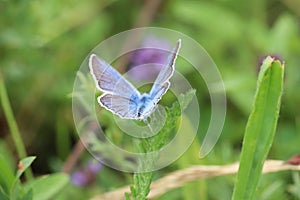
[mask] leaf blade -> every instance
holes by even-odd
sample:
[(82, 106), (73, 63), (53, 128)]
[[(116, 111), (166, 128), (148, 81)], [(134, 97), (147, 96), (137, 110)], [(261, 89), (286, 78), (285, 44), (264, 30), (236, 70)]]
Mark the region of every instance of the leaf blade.
[(69, 177), (67, 174), (61, 173), (55, 173), (57, 174), (53, 174), (46, 176), (41, 177), (34, 180), (25, 185), (25, 191), (29, 191), (31, 188), (33, 192), (33, 200), (46, 200), (51, 199), (65, 186), (66, 186), (69, 181)]
[(275, 133), (280, 108), (280, 104), (283, 87), (283, 81), (284, 65), (270, 57), (267, 57), (264, 62), (261, 68), (257, 83), (257, 89), (253, 108), (248, 120), (243, 143), (240, 165), (232, 199), (253, 199), (261, 173), (263, 164), (271, 147)]

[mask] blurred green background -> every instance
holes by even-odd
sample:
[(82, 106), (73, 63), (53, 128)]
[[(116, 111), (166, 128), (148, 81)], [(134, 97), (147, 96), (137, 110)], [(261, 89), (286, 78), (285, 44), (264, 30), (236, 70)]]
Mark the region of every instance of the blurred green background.
[[(122, 31), (141, 26), (155, 26), (169, 28), (183, 33), (193, 38), (205, 48), (219, 68), (225, 84), (228, 102), (225, 126), (219, 141), (211, 153), (203, 160), (198, 160), (199, 142), (193, 144), (183, 157), (170, 166), (156, 173), (155, 179), (169, 172), (196, 164), (227, 164), (238, 160), (246, 121), (250, 111), (255, 88), (258, 68), (262, 58), (269, 54), (277, 56), (286, 62), (285, 87), (277, 133), (268, 158), (286, 160), (299, 152), (300, 140), (300, 20), (300, 0), (256, 0), (250, 1), (228, 0), (197, 1), (169, 0), (97, 0), (82, 1), (74, 0), (30, 1), (0, 0), (0, 68), (4, 78), (14, 113), (29, 155), (36, 155), (37, 159), (33, 165), (33, 174), (38, 175), (60, 171), (78, 139), (73, 122), (70, 96), (77, 70), (90, 51), (101, 41)], [(235, 176), (226, 176), (192, 183), (167, 193), (159, 199), (230, 199), (232, 192)], [(87, 199), (92, 196), (131, 183), (131, 175), (103, 167), (97, 175), (96, 180), (87, 187), (78, 187), (71, 184), (56, 198), (65, 199)], [(263, 176), (258, 193), (258, 199), (300, 199), (300, 189), (295, 186), (295, 177), (299, 177), (299, 173), (293, 176), (291, 172), (281, 172)], [(1, 107), (0, 112), (0, 152), (13, 163), (17, 163), (16, 151)], [(206, 109), (201, 110), (202, 118), (210, 120), (209, 94), (205, 93), (198, 96), (200, 102)], [(202, 86), (198, 84), (192, 73), (187, 72), (185, 76), (189, 78), (200, 94)], [(84, 166), (90, 155), (86, 151), (75, 166)]]

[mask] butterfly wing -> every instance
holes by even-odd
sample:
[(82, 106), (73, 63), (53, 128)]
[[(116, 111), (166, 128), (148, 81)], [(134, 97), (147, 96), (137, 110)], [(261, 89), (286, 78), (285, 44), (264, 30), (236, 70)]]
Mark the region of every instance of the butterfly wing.
[(118, 115), (119, 117), (127, 119), (137, 119), (137, 112), (138, 106), (136, 102), (130, 98), (128, 98), (121, 96), (113, 94), (104, 94), (97, 98), (100, 105), (104, 107), (108, 110)]
[(98, 98), (99, 104), (108, 110), (117, 115), (123, 118), (132, 119), (136, 119), (137, 114), (137, 106), (135, 101), (140, 97), (140, 93), (136, 90), (134, 86), (122, 77), (123, 76), (107, 63), (98, 57), (94, 54), (90, 55), (89, 63), (90, 71), (92, 75), (98, 89), (104, 93)]
[(155, 81), (150, 92), (150, 96), (152, 97), (154, 102), (157, 103), (165, 93), (166, 93), (170, 86), (170, 84), (169, 80), (173, 74), (175, 69), (175, 62), (181, 45), (181, 41), (180, 38), (177, 42), (175, 47), (171, 54), (168, 58), (167, 64), (164, 66), (163, 67), (159, 73), (158, 76)]
[(107, 63), (98, 57), (94, 54), (93, 53), (90, 57), (89, 62), (90, 71), (99, 90), (103, 92), (112, 94), (116, 94), (120, 96), (129, 97), (132, 95), (139, 95), (139, 93), (132, 84), (122, 77), (122, 75), (118, 72), (111, 66)]

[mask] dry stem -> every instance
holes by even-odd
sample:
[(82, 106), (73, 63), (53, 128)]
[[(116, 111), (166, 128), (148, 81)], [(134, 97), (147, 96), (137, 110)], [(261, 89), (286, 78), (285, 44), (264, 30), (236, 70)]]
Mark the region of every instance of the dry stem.
[[(193, 166), (189, 168), (184, 169), (173, 172), (158, 180), (152, 183), (150, 192), (147, 199), (152, 199), (157, 197), (163, 194), (172, 189), (180, 187), (189, 182), (194, 181), (201, 179), (209, 178), (237, 173), (238, 169), (239, 163), (234, 163), (226, 165), (222, 166), (214, 165), (207, 166), (209, 165), (203, 165)], [(263, 174), (269, 173), (287, 170), (295, 170), (300, 171), (300, 165), (290, 165), (284, 161), (276, 160), (267, 160), (264, 165), (263, 170)], [(108, 200), (112, 199), (116, 200), (120, 200), (124, 199), (124, 193), (126, 192), (130, 193), (129, 185), (124, 187), (120, 188), (110, 192), (105, 193), (101, 195), (93, 197), (91, 200)]]

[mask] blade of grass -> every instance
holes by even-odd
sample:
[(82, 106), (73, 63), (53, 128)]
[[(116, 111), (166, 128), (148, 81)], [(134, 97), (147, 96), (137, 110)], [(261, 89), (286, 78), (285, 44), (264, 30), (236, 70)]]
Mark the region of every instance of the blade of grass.
[(32, 188), (33, 195), (33, 199), (31, 200), (43, 200), (56, 199), (58, 193), (66, 187), (69, 182), (69, 175), (68, 175), (64, 173), (55, 173), (48, 175), (40, 177), (39, 177), (30, 182), (28, 182), (24, 185), (25, 191), (30, 191)]
[[(9, 99), (7, 93), (3, 78), (2, 79), (2, 74), (0, 70), (0, 97), (4, 113), (8, 123), (13, 140), (17, 150), (18, 155), (20, 159), (26, 157), (26, 152), (20, 133), (15, 119), (13, 114)], [(33, 179), (33, 175), (31, 169), (29, 168), (25, 173), (26, 178), (27, 180), (31, 180)]]
[(280, 103), (283, 86), (283, 82), (284, 66), (281, 62), (270, 57), (267, 57), (262, 64), (257, 83), (257, 88), (253, 108), (248, 120), (245, 132), (241, 156), (241, 160), (236, 183), (234, 190), (232, 200), (238, 200), (242, 199), (245, 200), (254, 199), (255, 192), (257, 187), (260, 176), (261, 176), (263, 164), (271, 147), (275, 132), (280, 108)]
[[(1, 186), (3, 190), (4, 190), (3, 193), (5, 192), (6, 195), (8, 195), (11, 187), (12, 187), (15, 177), (13, 171), (5, 159), (1, 154), (0, 156), (0, 188), (0, 192), (1, 194)], [(0, 200), (1, 198), (2, 200), (1, 196), (0, 194)]]

